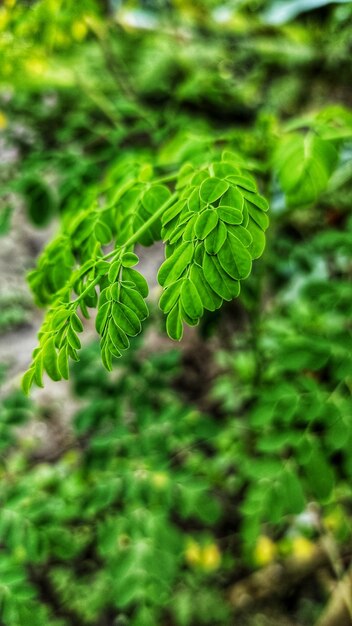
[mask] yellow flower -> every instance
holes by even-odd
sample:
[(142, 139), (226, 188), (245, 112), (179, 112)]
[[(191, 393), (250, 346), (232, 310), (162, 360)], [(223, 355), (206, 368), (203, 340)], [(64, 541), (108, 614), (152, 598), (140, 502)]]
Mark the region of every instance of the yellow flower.
[(9, 14), (8, 10), (4, 7), (2, 8), (0, 8), (0, 30), (5, 30), (6, 27), (9, 20)]
[(277, 547), (273, 541), (268, 537), (264, 535), (260, 535), (258, 539), (254, 551), (254, 560), (256, 564), (260, 566), (264, 566), (272, 562), (275, 558), (277, 554)]
[(196, 542), (192, 540), (190, 541), (189, 541), (185, 551), (185, 559), (188, 564), (193, 567), (194, 567), (198, 566), (201, 562), (201, 552), (202, 554), (201, 546)]
[(337, 532), (343, 528), (344, 522), (344, 513), (340, 508), (336, 508), (333, 510), (324, 517), (324, 525), (328, 530), (333, 532)]
[(152, 476), (151, 480), (153, 485), (158, 489), (162, 489), (168, 484), (169, 480), (168, 475), (164, 472), (156, 472), (152, 474)]
[(86, 24), (82, 21), (78, 21), (78, 20), (72, 23), (71, 29), (72, 35), (75, 40), (79, 42), (83, 40), (86, 36), (88, 30)]
[(209, 544), (202, 549), (201, 554), (201, 566), (203, 570), (209, 572), (214, 571), (219, 568), (221, 561), (221, 552), (216, 544)]
[(302, 536), (298, 536), (293, 538), (292, 543), (292, 555), (300, 560), (309, 560), (314, 552), (315, 550), (315, 544), (308, 539)]
[(0, 130), (2, 130), (6, 128), (8, 123), (6, 115), (2, 112), (0, 110)]
[(47, 69), (47, 63), (44, 59), (36, 58), (33, 57), (26, 60), (25, 64), (26, 68), (29, 74), (33, 75), (38, 77), (44, 75), (44, 74)]

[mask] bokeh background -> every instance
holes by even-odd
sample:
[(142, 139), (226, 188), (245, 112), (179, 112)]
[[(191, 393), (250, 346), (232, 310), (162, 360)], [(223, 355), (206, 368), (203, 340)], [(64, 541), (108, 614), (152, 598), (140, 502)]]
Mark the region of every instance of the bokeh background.
[[(318, 0), (150, 0), (125, 2), (116, 0), (3, 0), (0, 7), (0, 398), (0, 624), (6, 626), (347, 626), (352, 624), (351, 532), (352, 498), (352, 282), (352, 2)], [(133, 156), (165, 168), (207, 155), (214, 139), (230, 141), (258, 177), (271, 206), (266, 251), (243, 286), (241, 298), (208, 315), (177, 344), (167, 338), (157, 302), (160, 293), (155, 276), (164, 254), (159, 244), (141, 250), (140, 268), (151, 286), (149, 302), (152, 314), (144, 330), (110, 375), (102, 368), (93, 320), (87, 322), (82, 358), (72, 369), (70, 382), (50, 382), (27, 398), (20, 389), (20, 377), (28, 365), (42, 317), (25, 277), (65, 219), (97, 194), (101, 180), (116, 180)], [(311, 128), (338, 148), (338, 159), (327, 181), (319, 165), (310, 181), (308, 198), (293, 199), (278, 179), (276, 147), (285, 132), (303, 133)]]

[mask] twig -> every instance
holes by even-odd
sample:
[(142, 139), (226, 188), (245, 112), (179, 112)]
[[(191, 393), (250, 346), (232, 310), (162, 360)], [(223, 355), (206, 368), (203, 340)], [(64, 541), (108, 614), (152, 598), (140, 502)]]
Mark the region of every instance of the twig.
[(315, 626), (352, 626), (351, 608), (352, 592), (352, 570), (351, 568), (339, 582), (338, 582), (333, 591), (327, 606)]
[[(280, 563), (273, 563), (255, 572), (242, 581), (235, 584), (229, 591), (229, 599), (232, 605), (238, 609), (244, 609), (252, 604), (273, 598), (283, 597), (302, 581), (310, 576), (318, 569), (323, 566), (330, 565), (330, 557), (327, 552), (323, 541), (317, 543), (311, 555), (306, 559), (299, 559), (296, 557), (290, 557)], [(352, 626), (350, 621), (348, 626)]]

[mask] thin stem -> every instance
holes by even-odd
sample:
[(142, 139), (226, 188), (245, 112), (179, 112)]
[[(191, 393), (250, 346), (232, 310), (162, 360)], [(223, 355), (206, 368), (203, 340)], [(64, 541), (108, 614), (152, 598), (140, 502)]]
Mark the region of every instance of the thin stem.
[[(172, 194), (166, 202), (157, 210), (155, 214), (150, 217), (120, 248), (127, 248), (133, 244), (137, 242), (141, 235), (151, 226), (178, 197), (177, 193)], [(101, 260), (105, 260), (116, 254), (116, 249), (103, 256)]]
[(106, 260), (117, 254), (118, 251), (116, 249), (115, 247), (115, 249), (106, 254), (100, 259), (98, 260)]
[(74, 302), (75, 305), (77, 305), (89, 292), (93, 288), (98, 284), (101, 278), (101, 274), (97, 276), (92, 283), (90, 283), (88, 287), (82, 292)]
[(154, 184), (160, 184), (158, 183), (168, 182), (177, 178), (179, 174), (179, 172), (177, 171), (161, 177), (160, 177), (154, 180)]
[(137, 242), (140, 236), (154, 223), (177, 198), (178, 194), (174, 192), (168, 199), (142, 226), (130, 237), (128, 241), (123, 244), (123, 247), (128, 247), (133, 244)]
[[(178, 194), (175, 193), (168, 198), (168, 199), (138, 230), (117, 250), (115, 249), (107, 254), (103, 257), (98, 259), (99, 261), (107, 259), (115, 255), (121, 254), (122, 251), (138, 241), (139, 237), (158, 219), (164, 212), (177, 198)], [(78, 304), (87, 294), (93, 288), (99, 283), (101, 277), (100, 273), (78, 297), (73, 303)]]

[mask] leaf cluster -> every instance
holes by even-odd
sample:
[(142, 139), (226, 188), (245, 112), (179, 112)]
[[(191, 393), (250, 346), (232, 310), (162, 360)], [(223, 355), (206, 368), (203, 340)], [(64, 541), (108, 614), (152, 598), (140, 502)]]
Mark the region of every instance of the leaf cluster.
[[(99, 206), (94, 202), (64, 222), (61, 234), (48, 246), (40, 258), (37, 269), (30, 273), (29, 281), (38, 303), (51, 304), (38, 338), (40, 344), (33, 354), (33, 361), (24, 379), (24, 388), (27, 392), (33, 382), (41, 387), (44, 370), (54, 381), (68, 377), (68, 359), (77, 360), (80, 341), (78, 335), (83, 329), (80, 315), (89, 318), (89, 308), (97, 307), (96, 329), (101, 338), (102, 359), (106, 368), (111, 370), (113, 357), (118, 357), (129, 347), (129, 338), (141, 331), (141, 322), (149, 315), (145, 299), (148, 294), (148, 286), (142, 275), (132, 267), (138, 263), (138, 257), (133, 251), (136, 244), (149, 245), (161, 238), (165, 246), (166, 259), (159, 270), (158, 279), (163, 291), (159, 306), (167, 315), (166, 329), (171, 338), (178, 340), (182, 338), (183, 322), (193, 326), (199, 322), (204, 310), (213, 311), (240, 294), (240, 282), (250, 275), (253, 260), (262, 254), (265, 244), (264, 232), (268, 226), (267, 201), (258, 192), (254, 178), (236, 165), (237, 155), (226, 150), (220, 159), (199, 167), (187, 163), (172, 174), (173, 190), (161, 182), (149, 180), (151, 169), (132, 161), (126, 174), (123, 166), (113, 166), (113, 172), (102, 186), (106, 196), (106, 205)], [(115, 246), (111, 252), (105, 252), (112, 242)]]

